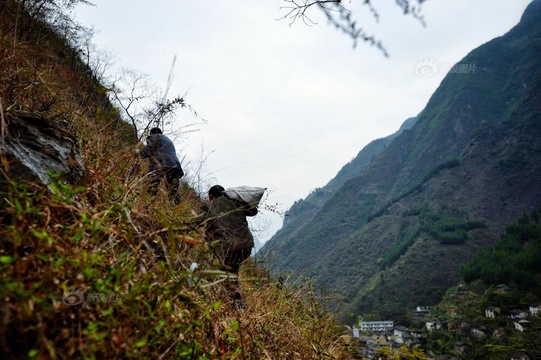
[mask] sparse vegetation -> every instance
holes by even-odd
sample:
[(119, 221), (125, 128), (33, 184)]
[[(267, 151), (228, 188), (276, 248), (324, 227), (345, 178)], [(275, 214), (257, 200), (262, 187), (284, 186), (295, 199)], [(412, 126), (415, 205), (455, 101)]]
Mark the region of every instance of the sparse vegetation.
[[(2, 172), (0, 212), (0, 358), (5, 359), (25, 358), (34, 359), (108, 359), (131, 358), (164, 359), (352, 359), (355, 353), (351, 337), (324, 308), (308, 284), (290, 284), (273, 280), (259, 264), (248, 262), (241, 271), (240, 282), (246, 306), (244, 310), (238, 309), (226, 290), (230, 275), (215, 268), (212, 243), (208, 242), (197, 216), (202, 202), (197, 194), (187, 183), (180, 188), (182, 203), (172, 204), (163, 193), (152, 199), (145, 190), (143, 162), (132, 154), (138, 142), (133, 127), (119, 116), (119, 111), (110, 104), (107, 92), (65, 39), (44, 22), (48, 17), (35, 21), (22, 5), (38, 3), (7, 0), (0, 5), (0, 89), (2, 125), (6, 122), (6, 114), (15, 109), (37, 112), (74, 133), (80, 141), (85, 169), (85, 178), (75, 186), (54, 180), (48, 187), (9, 179)], [(9, 164), (1, 157), (2, 169)], [(43, 4), (57, 5), (51, 0)]]
[(402, 199), (410, 195), (421, 188), (424, 184), (444, 170), (453, 168), (459, 165), (460, 163), (458, 159), (452, 159), (441, 164), (437, 166), (433, 169), (418, 182), (417, 184), (401, 194), (387, 201), (385, 205), (375, 212), (369, 216), (368, 221), (371, 221), (376, 218), (383, 215), (392, 205), (398, 202)]
[(444, 207), (435, 212), (425, 205), (421, 205), (407, 210), (404, 214), (406, 216), (417, 216), (419, 219), (419, 225), (408, 231), (403, 224), (399, 234), (399, 238), (395, 245), (390, 248), (378, 262), (382, 269), (391, 265), (402, 256), (421, 234), (427, 234), (442, 244), (452, 245), (451, 244), (459, 245), (464, 243), (468, 237), (467, 231), (484, 227), (483, 223), (479, 221), (467, 221), (462, 219), (465, 215), (456, 210), (451, 209)]
[[(193, 217), (191, 210), (198, 202), (197, 197), (186, 188), (183, 193), (184, 204), (174, 209), (163, 197), (150, 205), (147, 198), (130, 193), (115, 198), (117, 183), (107, 181), (114, 186), (99, 186), (99, 199), (92, 187), (75, 187), (58, 183), (52, 184), (53, 192), (20, 184), (11, 184), (2, 207), (0, 295), (2, 299), (3, 324), (1, 352), (7, 357), (84, 358), (264, 358), (267, 354), (275, 358), (318, 358), (324, 353), (337, 357), (347, 358), (344, 352), (347, 336), (338, 328), (330, 315), (321, 313), (317, 299), (302, 287), (280, 286), (255, 264), (247, 267), (241, 280), (247, 306), (243, 312), (235, 310), (226, 290), (227, 274), (213, 268), (210, 248), (190, 221)], [(82, 304), (68, 305), (65, 297), (74, 290), (84, 291), (86, 299)]]

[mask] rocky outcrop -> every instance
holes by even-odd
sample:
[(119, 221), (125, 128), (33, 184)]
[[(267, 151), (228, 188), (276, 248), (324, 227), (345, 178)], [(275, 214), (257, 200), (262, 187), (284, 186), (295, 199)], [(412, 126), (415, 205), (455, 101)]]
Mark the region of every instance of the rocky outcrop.
[(35, 113), (19, 111), (11, 111), (3, 115), (2, 122), (2, 134), (0, 148), (1, 177), (21, 181), (48, 183), (52, 181), (51, 174), (58, 174), (61, 181), (74, 184), (83, 177), (84, 169), (79, 143), (76, 137)]

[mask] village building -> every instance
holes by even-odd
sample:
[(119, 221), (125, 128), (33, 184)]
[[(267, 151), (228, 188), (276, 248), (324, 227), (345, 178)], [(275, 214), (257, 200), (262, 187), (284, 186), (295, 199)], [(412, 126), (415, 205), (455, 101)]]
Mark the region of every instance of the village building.
[(519, 331), (523, 332), (529, 329), (530, 327), (530, 322), (527, 320), (522, 319), (518, 321), (515, 321), (514, 323), (515, 329)]
[(472, 335), (478, 338), (481, 338), (491, 334), (492, 331), (488, 328), (485, 326), (481, 326), (477, 327), (473, 327), (471, 330)]
[(353, 336), (359, 338), (361, 332), (384, 332), (388, 330), (392, 330), (394, 326), (394, 321), (360, 321), (357, 328), (357, 326), (353, 326)]
[(518, 309), (514, 309), (510, 311), (509, 316), (512, 319), (526, 319), (528, 316), (528, 312), (523, 310)]
[(529, 311), (531, 316), (536, 316), (540, 314), (541, 314), (541, 303), (535, 303), (529, 305)]
[(414, 312), (414, 316), (417, 318), (422, 318), (427, 316), (430, 312), (432, 308), (431, 306), (417, 306)]
[(441, 322), (433, 320), (430, 320), (425, 322), (425, 326), (428, 331), (439, 330), (443, 327), (442, 326)]
[(407, 339), (411, 339), (411, 335), (409, 334), (409, 330), (404, 326), (399, 325), (399, 326), (394, 327), (393, 331), (394, 339), (397, 344), (401, 344), (407, 341), (405, 340)]
[(531, 360), (530, 356), (525, 353), (521, 351), (519, 351), (514, 353), (513, 353), (510, 360)]
[(501, 314), (501, 309), (498, 307), (492, 306), (485, 308), (485, 317), (494, 319)]

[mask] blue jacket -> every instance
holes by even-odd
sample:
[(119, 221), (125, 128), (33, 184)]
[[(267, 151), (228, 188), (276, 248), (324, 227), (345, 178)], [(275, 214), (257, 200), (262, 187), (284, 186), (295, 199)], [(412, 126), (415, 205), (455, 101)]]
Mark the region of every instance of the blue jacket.
[(162, 134), (152, 134), (147, 137), (147, 145), (140, 153), (143, 158), (148, 158), (150, 161), (149, 171), (154, 171), (163, 168), (176, 168), (182, 170), (180, 162), (177, 156), (175, 147), (172, 141), (166, 136)]

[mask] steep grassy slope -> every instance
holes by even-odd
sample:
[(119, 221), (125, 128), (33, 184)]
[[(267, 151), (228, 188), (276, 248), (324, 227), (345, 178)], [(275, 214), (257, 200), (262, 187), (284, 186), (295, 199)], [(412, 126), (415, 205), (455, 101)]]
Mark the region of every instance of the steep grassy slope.
[(318, 283), (340, 294), (335, 307), (347, 313), (364, 314), (372, 313), (377, 317), (407, 320), (407, 314), (417, 305), (429, 305), (437, 302), (446, 289), (457, 281), (461, 264), (471, 258), (477, 249), (492, 244), (506, 225), (523, 213), (531, 211), (541, 204), (541, 143), (537, 140), (541, 135), (540, 120), (541, 1), (535, 0), (527, 9), (520, 23), (506, 35), (491, 41), (468, 54), (459, 64), (475, 64), (476, 72), (448, 74), (421, 113), (412, 129), (398, 136), (359, 176), (348, 181), (321, 208), (314, 218), (271, 249), (277, 268), (315, 276)]
[(80, 142), (86, 172), (80, 183), (71, 185), (55, 181), (47, 186), (13, 181), (5, 176), (6, 161), (0, 146), (0, 257), (0, 359), (265, 359), (318, 359), (323, 358), (350, 359), (356, 356), (348, 335), (322, 307), (308, 285), (290, 286), (272, 280), (264, 270), (252, 262), (243, 267), (240, 280), (246, 308), (239, 310), (228, 291), (229, 275), (216, 269), (213, 249), (196, 217), (202, 202), (189, 185), (181, 187), (181, 204), (173, 204), (161, 193), (154, 199), (147, 194), (143, 179), (145, 164), (132, 154), (136, 145), (133, 128), (122, 121), (108, 99), (106, 90), (96, 79), (67, 39), (52, 31), (45, 18), (28, 16), (23, 4), (59, 5), (61, 1), (23, 2), (7, 0), (0, 3), (0, 109), (2, 136), (12, 136), (4, 130), (13, 110), (34, 112), (74, 134)]

